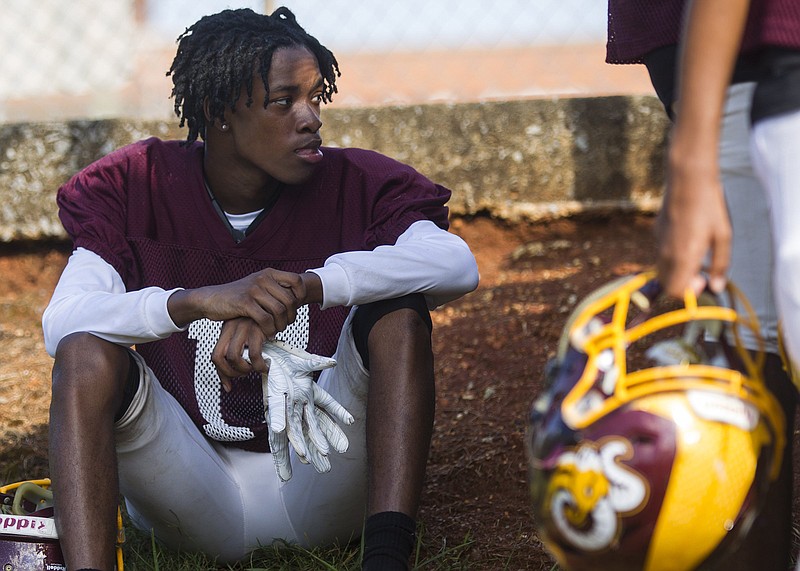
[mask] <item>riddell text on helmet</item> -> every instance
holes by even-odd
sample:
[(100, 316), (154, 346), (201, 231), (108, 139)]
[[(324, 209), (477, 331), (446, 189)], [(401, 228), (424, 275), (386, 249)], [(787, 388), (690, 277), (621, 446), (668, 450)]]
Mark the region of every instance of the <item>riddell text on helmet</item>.
[(16, 515), (0, 515), (0, 534), (22, 535), (56, 539), (57, 535), (53, 519), (32, 516)]

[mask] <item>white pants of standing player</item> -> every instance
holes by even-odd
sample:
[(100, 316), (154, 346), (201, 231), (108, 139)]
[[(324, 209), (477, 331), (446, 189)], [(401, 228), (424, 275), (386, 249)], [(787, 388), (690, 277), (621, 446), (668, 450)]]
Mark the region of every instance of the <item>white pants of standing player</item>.
[[(738, 83), (728, 89), (723, 118), (719, 152), (720, 173), (733, 232), (731, 259), (729, 277), (746, 296), (759, 320), (766, 350), (772, 353), (778, 353), (778, 321), (772, 284), (773, 264), (772, 239), (769, 230), (770, 225), (769, 210), (766, 195), (752, 165), (749, 144), (751, 132), (750, 127), (750, 109), (755, 83)], [(759, 349), (759, 345), (750, 332), (742, 330), (743, 344), (750, 349)]]
[(751, 149), (755, 166), (769, 198), (775, 255), (774, 289), (786, 348), (795, 365), (800, 363), (800, 155), (798, 149), (800, 126), (800, 110), (760, 121), (754, 126)]
[(336, 354), (337, 366), (322, 372), (319, 383), (355, 417), (355, 424), (344, 428), (351, 444), (346, 454), (331, 453), (332, 471), (320, 475), (309, 465), (302, 464), (292, 452), (293, 477), (287, 482), (279, 482), (270, 453), (256, 453), (225, 446), (205, 438), (170, 394), (163, 389), (141, 360), (142, 372), (140, 388), (128, 412), (117, 424), (117, 447), (121, 489), (129, 513), (137, 528), (153, 530), (157, 539), (170, 548), (208, 553), (223, 562), (240, 559), (261, 545), (268, 545), (279, 539), (305, 546), (345, 543), (361, 534), (366, 504), (366, 457), (365, 424), (368, 375), (355, 348), (351, 333), (352, 310), (342, 332)]

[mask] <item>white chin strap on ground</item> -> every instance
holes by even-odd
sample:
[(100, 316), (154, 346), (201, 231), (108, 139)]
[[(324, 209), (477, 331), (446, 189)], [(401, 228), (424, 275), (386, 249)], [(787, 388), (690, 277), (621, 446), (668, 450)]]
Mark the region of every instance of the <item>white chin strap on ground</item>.
[(348, 439), (337, 423), (349, 425), (354, 422), (353, 416), (329, 394), (313, 381), (313, 373), (336, 365), (335, 359), (312, 354), (277, 340), (268, 340), (262, 347), (262, 357), (269, 366), (268, 374), (262, 376), (270, 446), (278, 475), (283, 482), (289, 480), (293, 474), (289, 457), (289, 443), (293, 447), (300, 460), (305, 463), (311, 463), (318, 472), (323, 473), (332, 469), (328, 456), (332, 449), (339, 453), (345, 452), (349, 446)]

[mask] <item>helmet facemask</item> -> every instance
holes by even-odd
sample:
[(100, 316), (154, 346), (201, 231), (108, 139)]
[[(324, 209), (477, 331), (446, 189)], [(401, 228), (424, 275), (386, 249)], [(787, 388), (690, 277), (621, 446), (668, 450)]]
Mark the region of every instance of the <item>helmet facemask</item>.
[(663, 297), (651, 273), (613, 281), (591, 295), (575, 309), (566, 326), (542, 395), (534, 403), (527, 437), (530, 481), (536, 521), (545, 543), (564, 569), (643, 569), (682, 568), (676, 557), (691, 569), (721, 555), (747, 530), (770, 483), (778, 474), (785, 440), (782, 410), (761, 379), (763, 352), (745, 350), (740, 341), (742, 327), (758, 332), (758, 325), (743, 297), (731, 287), (731, 307), (722, 307), (715, 296), (707, 292), (696, 297), (691, 291), (680, 301)]

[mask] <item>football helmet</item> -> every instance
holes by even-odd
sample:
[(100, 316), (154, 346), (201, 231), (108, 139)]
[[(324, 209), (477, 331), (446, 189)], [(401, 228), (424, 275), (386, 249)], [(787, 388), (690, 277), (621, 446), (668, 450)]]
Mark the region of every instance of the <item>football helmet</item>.
[(746, 534), (771, 482), (778, 476), (785, 440), (783, 411), (762, 380), (763, 351), (749, 352), (738, 341), (745, 326), (760, 337), (758, 323), (744, 297), (729, 284), (730, 307), (722, 307), (714, 294), (687, 292), (683, 301), (663, 296), (652, 272), (618, 279), (592, 293), (572, 312), (560, 340), (557, 355), (547, 367), (544, 392), (533, 402), (526, 437), (530, 487), (535, 521), (542, 541), (564, 570), (639, 570), (652, 571), (712, 568)]
[[(0, 487), (0, 571), (66, 571), (66, 565), (60, 547), (53, 517), (53, 497), (49, 479), (41, 479), (18, 482)], [(118, 508), (117, 519), (117, 571), (124, 571), (121, 546), (124, 541), (124, 533), (121, 512)]]

